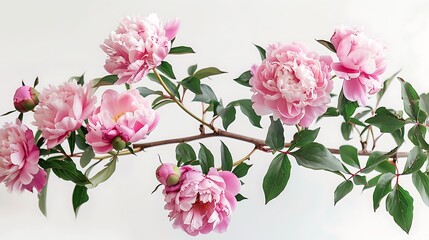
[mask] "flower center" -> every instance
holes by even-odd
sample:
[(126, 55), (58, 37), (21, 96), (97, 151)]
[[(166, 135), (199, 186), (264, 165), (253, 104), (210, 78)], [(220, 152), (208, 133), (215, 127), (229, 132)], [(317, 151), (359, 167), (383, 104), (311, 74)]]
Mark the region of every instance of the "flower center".
[(114, 122), (117, 122), (119, 118), (125, 114), (125, 112), (122, 112), (118, 114), (113, 117)]

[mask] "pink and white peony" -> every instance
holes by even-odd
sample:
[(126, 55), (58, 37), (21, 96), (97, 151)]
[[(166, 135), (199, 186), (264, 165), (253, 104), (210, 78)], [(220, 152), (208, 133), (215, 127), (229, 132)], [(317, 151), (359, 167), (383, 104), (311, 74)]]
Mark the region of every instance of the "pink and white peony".
[(33, 109), (37, 106), (39, 102), (39, 98), (38, 97), (39, 93), (33, 88), (29, 86), (20, 86), (16, 91), (13, 98), (14, 104), (15, 109), (20, 112), (27, 112)]
[(332, 67), (338, 77), (344, 80), (343, 87), (344, 96), (351, 101), (357, 101), (360, 106), (365, 106), (368, 98), (368, 94), (372, 95), (376, 93), (383, 87), (383, 83), (378, 77), (384, 72), (386, 67), (385, 54), (385, 46), (379, 41), (369, 38), (359, 29), (347, 27), (337, 27), (331, 39), (331, 41), (336, 50), (339, 61), (332, 64)]
[(39, 193), (46, 184), (46, 172), (38, 166), (39, 156), (39, 150), (36, 145), (35, 146), (33, 132), (26, 126), (21, 124), (21, 123), (18, 119), (15, 123), (6, 123), (3, 128), (0, 129), (0, 182), (5, 182), (6, 187), (11, 191), (14, 190), (22, 191), (25, 189), (32, 192), (34, 187)]
[(163, 25), (157, 15), (152, 14), (145, 18), (140, 16), (130, 17), (126, 17), (122, 19), (117, 29), (108, 36), (101, 47), (104, 52), (109, 55), (104, 66), (107, 72), (118, 75), (118, 80), (115, 84), (129, 83), (129, 84), (137, 82), (141, 80), (148, 74), (150, 70), (160, 65), (170, 51), (171, 45), (171, 40), (176, 36), (179, 26), (179, 19), (174, 19)]
[(86, 140), (93, 148), (96, 153), (105, 153), (110, 151), (114, 148), (118, 150), (122, 149), (126, 143), (134, 143), (144, 138), (156, 127), (159, 120), (158, 113), (152, 109), (149, 101), (140, 95), (137, 90), (131, 90), (121, 93), (109, 89), (104, 92), (102, 96), (101, 106), (96, 109), (91, 117), (89, 117), (88, 132), (86, 136)]
[(173, 226), (182, 229), (190, 235), (195, 236), (199, 234), (206, 234), (212, 231), (220, 233), (226, 231), (231, 219), (231, 212), (235, 209), (237, 202), (235, 198), (239, 191), (240, 187), (240, 181), (233, 173), (226, 171), (217, 172), (215, 168), (211, 168), (206, 176), (200, 171), (190, 166), (185, 166), (181, 168), (181, 176), (179, 184), (169, 187), (166, 186), (163, 192), (166, 202), (165, 209), (170, 211), (169, 215), (170, 219), (174, 221)]
[(42, 131), (42, 136), (46, 141), (48, 149), (62, 143), (71, 133), (81, 127), (82, 123), (90, 116), (95, 108), (96, 98), (93, 94), (91, 84), (89, 84), (85, 87), (79, 85), (74, 81), (72, 82), (67, 82), (57, 87), (55, 86), (50, 86), (41, 92), (39, 98), (40, 102), (38, 106), (35, 110), (34, 117), (35, 121), (32, 123)]
[(325, 56), (320, 57), (315, 53), (310, 51), (303, 44), (295, 43), (290, 44), (274, 44), (269, 46), (266, 51), (266, 59), (258, 66), (253, 66), (251, 70), (253, 75), (249, 82), (252, 87), (251, 91), (255, 93), (252, 95), (253, 108), (258, 115), (273, 114), (274, 119), (280, 119), (285, 125), (293, 125), (298, 124), (304, 127), (308, 127), (316, 118), (324, 113), (327, 109), (327, 104), (331, 102), (330, 93), (333, 88), (333, 82), (331, 79), (331, 70), (330, 65), (332, 61), (331, 57)]

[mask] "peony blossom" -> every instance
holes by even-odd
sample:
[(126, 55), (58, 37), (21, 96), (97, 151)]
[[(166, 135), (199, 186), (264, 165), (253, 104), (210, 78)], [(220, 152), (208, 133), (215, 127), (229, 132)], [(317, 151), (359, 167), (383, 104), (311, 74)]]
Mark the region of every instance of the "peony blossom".
[(385, 54), (385, 46), (379, 41), (369, 38), (359, 29), (347, 27), (337, 27), (331, 39), (331, 41), (336, 50), (339, 62), (333, 63), (332, 67), (338, 77), (342, 78), (344, 80), (343, 87), (344, 96), (351, 101), (357, 101), (360, 106), (365, 106), (367, 101), (368, 96), (376, 93), (383, 87), (383, 83), (379, 80), (379, 76), (384, 72), (386, 67)]
[(107, 53), (108, 57), (104, 66), (107, 72), (118, 75), (118, 80), (115, 84), (130, 83), (134, 83), (139, 81), (145, 77), (150, 70), (160, 65), (169, 52), (171, 47), (171, 40), (175, 37), (179, 27), (179, 20), (175, 19), (169, 22), (163, 26), (159, 18), (154, 13), (145, 18), (139, 16), (133, 17), (127, 17), (122, 19), (117, 29), (110, 34), (105, 40), (103, 45), (101, 45), (102, 50)]
[(333, 82), (331, 79), (331, 70), (330, 66), (332, 59), (326, 56), (319, 57), (316, 53), (310, 51), (302, 44), (292, 43), (294, 44), (274, 44), (269, 46), (266, 52), (266, 59), (258, 66), (253, 66), (251, 70), (253, 75), (249, 82), (252, 87), (251, 91), (255, 93), (252, 95), (253, 108), (258, 115), (273, 114), (274, 119), (280, 119), (285, 125), (293, 125), (298, 124), (304, 127), (308, 127), (316, 118), (324, 113), (327, 109), (327, 104), (331, 102), (330, 93), (333, 88)]
[(46, 184), (46, 172), (38, 166), (39, 156), (39, 151), (34, 142), (33, 132), (26, 126), (21, 124), (21, 123), (18, 119), (15, 123), (6, 123), (3, 128), (0, 129), (0, 181), (5, 183), (6, 187), (10, 190), (15, 190), (22, 191), (25, 189), (32, 192), (34, 187), (39, 193)]
[(206, 234), (212, 231), (215, 231), (220, 233), (226, 230), (231, 219), (231, 212), (235, 209), (237, 202), (235, 198), (239, 191), (240, 187), (240, 182), (236, 176), (232, 173), (227, 171), (217, 172), (215, 168), (211, 168), (206, 176), (200, 171), (190, 166), (185, 166), (181, 168), (181, 176), (179, 184), (170, 187), (166, 187), (163, 191), (165, 198), (166, 204), (164, 208), (170, 211), (169, 215), (170, 220), (174, 220), (173, 226), (182, 228), (188, 234), (194, 236), (198, 235), (199, 233)]
[(36, 105), (38, 105), (39, 101), (38, 97), (39, 93), (33, 88), (29, 86), (20, 86), (16, 91), (13, 98), (14, 104), (15, 109), (20, 112), (27, 112), (35, 108)]
[[(97, 108), (89, 119), (88, 128), (88, 133), (86, 136), (86, 140), (93, 148), (96, 153), (105, 153), (110, 151), (114, 148), (120, 151), (119, 145), (125, 147), (125, 143), (134, 143), (146, 137), (157, 125), (159, 118), (158, 113), (153, 110), (149, 101), (140, 95), (137, 90), (131, 90), (121, 93), (109, 89), (104, 92), (102, 96), (101, 106)], [(117, 144), (122, 141), (123, 144)]]
[(169, 163), (166, 163), (159, 166), (156, 171), (156, 176), (158, 181), (163, 185), (167, 186), (171, 186), (175, 185), (179, 182), (181, 173), (179, 167), (173, 164)]
[(47, 141), (47, 147), (51, 148), (61, 143), (69, 136), (71, 132), (80, 128), (84, 120), (90, 116), (95, 108), (96, 98), (93, 94), (91, 84), (89, 84), (85, 87), (79, 85), (75, 82), (67, 82), (57, 87), (55, 86), (50, 86), (42, 91), (39, 97), (40, 101), (39, 105), (35, 110), (34, 119), (36, 120), (32, 123), (41, 130), (43, 138)]

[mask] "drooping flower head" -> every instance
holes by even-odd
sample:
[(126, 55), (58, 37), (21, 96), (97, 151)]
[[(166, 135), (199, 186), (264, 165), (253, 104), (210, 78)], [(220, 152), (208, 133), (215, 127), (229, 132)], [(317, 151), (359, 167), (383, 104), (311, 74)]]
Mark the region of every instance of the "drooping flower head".
[(33, 88), (29, 86), (20, 86), (16, 91), (13, 98), (14, 104), (15, 109), (20, 112), (27, 112), (35, 108), (35, 106), (39, 104), (39, 99), (38, 97), (39, 93)]
[(134, 143), (146, 137), (157, 125), (159, 118), (158, 113), (152, 109), (149, 101), (140, 95), (137, 90), (131, 90), (121, 93), (109, 89), (104, 92), (102, 96), (101, 106), (97, 108), (89, 119), (88, 128), (88, 133), (86, 136), (86, 140), (93, 148), (96, 153), (105, 153), (111, 151), (114, 147), (117, 151), (126, 146), (126, 143)]
[(293, 43), (291, 44), (274, 44), (269, 46), (266, 51), (266, 59), (258, 66), (253, 66), (251, 70), (253, 75), (249, 82), (252, 87), (251, 90), (255, 94), (252, 96), (253, 108), (258, 115), (273, 114), (274, 119), (280, 119), (285, 125), (293, 125), (298, 124), (304, 127), (308, 127), (316, 118), (325, 112), (330, 101), (330, 93), (333, 88), (330, 65), (332, 61), (330, 57), (325, 56), (319, 57), (316, 53), (309, 51), (303, 44)]
[(200, 171), (190, 166), (181, 167), (181, 175), (180, 182), (174, 186), (166, 186), (163, 192), (166, 202), (165, 209), (170, 211), (169, 216), (173, 222), (173, 227), (180, 228), (190, 235), (195, 236), (199, 234), (206, 234), (212, 231), (223, 233), (227, 228), (231, 219), (231, 213), (235, 208), (237, 202), (235, 198), (239, 191), (240, 187), (240, 181), (233, 173), (226, 171), (217, 172), (215, 168), (211, 168), (206, 176)]
[(47, 147), (51, 148), (61, 143), (69, 136), (71, 132), (76, 130), (81, 127), (82, 123), (90, 116), (95, 108), (96, 98), (93, 94), (92, 88), (90, 83), (85, 87), (81, 86), (74, 82), (67, 82), (57, 87), (55, 86), (50, 86), (42, 91), (39, 97), (40, 102), (35, 111), (33, 124), (41, 130), (43, 138), (47, 141)]
[(4, 182), (6, 186), (10, 191), (15, 190), (22, 191), (25, 189), (32, 192), (34, 187), (39, 193), (46, 184), (46, 172), (38, 166), (39, 156), (39, 151), (34, 142), (33, 132), (26, 126), (21, 124), (21, 123), (18, 119), (15, 123), (6, 123), (0, 130), (0, 182)]
[(360, 30), (356, 28), (344, 27), (337, 27), (331, 39), (331, 41), (336, 50), (339, 61), (332, 64), (332, 67), (338, 77), (344, 80), (343, 87), (344, 96), (351, 101), (357, 101), (360, 106), (365, 106), (368, 98), (368, 94), (372, 95), (378, 92), (383, 86), (383, 84), (379, 77), (385, 70), (386, 66), (385, 55), (385, 47), (380, 41), (372, 39), (367, 36)]
[(117, 29), (108, 36), (101, 47), (108, 57), (104, 66), (107, 72), (118, 75), (118, 79), (117, 84), (138, 82), (146, 76), (151, 69), (157, 67), (166, 57), (170, 50), (171, 44), (171, 40), (175, 37), (179, 27), (179, 20), (175, 19), (163, 25), (157, 15), (152, 14), (145, 18), (140, 16), (130, 17), (126, 17), (122, 19)]

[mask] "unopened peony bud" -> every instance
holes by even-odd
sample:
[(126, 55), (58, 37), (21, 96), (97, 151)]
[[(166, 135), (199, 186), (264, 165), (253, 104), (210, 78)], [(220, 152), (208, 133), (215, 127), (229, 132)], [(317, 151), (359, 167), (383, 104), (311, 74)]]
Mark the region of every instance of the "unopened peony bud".
[(180, 170), (176, 165), (168, 163), (166, 163), (159, 166), (156, 171), (156, 176), (159, 182), (164, 185), (167, 186), (173, 186), (179, 183), (180, 177), (181, 175)]
[(126, 146), (126, 142), (121, 138), (123, 137), (117, 136), (112, 140), (112, 146), (114, 149), (119, 151), (125, 148)]
[(39, 93), (33, 88), (28, 86), (22, 86), (16, 90), (14, 97), (14, 106), (17, 111), (22, 112), (27, 112), (33, 109), (34, 109), (34, 107), (38, 105), (39, 101), (38, 97)]

